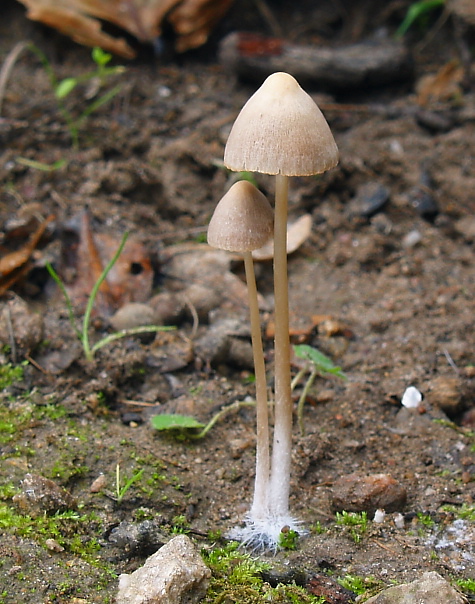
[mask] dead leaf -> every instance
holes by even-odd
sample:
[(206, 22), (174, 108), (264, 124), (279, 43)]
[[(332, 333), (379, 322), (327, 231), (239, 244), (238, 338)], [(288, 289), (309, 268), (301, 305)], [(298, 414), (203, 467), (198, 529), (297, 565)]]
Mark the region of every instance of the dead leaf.
[(22, 277), (31, 269), (30, 260), (41, 239), (42, 238), (49, 223), (54, 220), (54, 216), (50, 215), (42, 222), (30, 236), (27, 242), (19, 249), (4, 255), (0, 258), (0, 297), (4, 294)]
[(461, 96), (462, 92), (461, 85), (464, 75), (464, 70), (457, 61), (453, 60), (444, 65), (436, 74), (432, 74), (421, 77), (416, 86), (417, 98), (418, 103), (422, 106), (426, 105), (430, 102), (447, 101), (455, 99)]
[(178, 51), (182, 52), (201, 45), (206, 41), (211, 30), (232, 4), (234, 0), (18, 0), (28, 8), (27, 17), (33, 20), (39, 21), (58, 30), (80, 44), (88, 46), (99, 46), (103, 49), (128, 59), (136, 57), (136, 51), (122, 38), (116, 38), (103, 31), (101, 21), (110, 22), (136, 37), (140, 42), (152, 42), (162, 34), (162, 23), (165, 19), (171, 24), (177, 35), (175, 46)]
[[(310, 236), (312, 227), (312, 219), (310, 215), (306, 214), (297, 219), (295, 222), (288, 225), (287, 234), (287, 254), (290, 254), (296, 251)], [(261, 261), (272, 260), (274, 255), (274, 245), (273, 240), (271, 240), (261, 248), (252, 252), (253, 259), (256, 261)]]
[[(96, 234), (92, 232), (89, 215), (85, 212), (82, 216), (78, 233), (67, 233), (63, 251), (64, 261), (61, 273), (74, 306), (83, 312), (92, 289), (107, 264), (117, 251), (121, 241), (106, 234)], [(150, 259), (144, 247), (140, 242), (129, 239), (119, 257), (99, 289), (95, 306), (96, 312), (102, 316), (110, 316), (119, 308), (129, 302), (144, 302), (151, 296), (153, 277), (153, 271)], [(77, 239), (76, 244), (72, 242), (73, 238)], [(73, 278), (67, 276), (73, 274)]]

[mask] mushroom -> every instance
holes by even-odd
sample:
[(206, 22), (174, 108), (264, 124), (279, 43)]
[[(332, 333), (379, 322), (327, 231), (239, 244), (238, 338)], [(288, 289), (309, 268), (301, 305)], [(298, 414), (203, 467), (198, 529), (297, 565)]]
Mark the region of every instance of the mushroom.
[(248, 515), (252, 523), (266, 520), (268, 512), (268, 494), (270, 467), (269, 452), (269, 432), (267, 390), (257, 291), (252, 252), (260, 248), (271, 238), (273, 230), (273, 210), (266, 197), (250, 182), (242, 180), (235, 183), (224, 196), (217, 206), (209, 224), (207, 238), (210, 245), (217, 248), (240, 253), (244, 259), (249, 301), (252, 345), (254, 360), (256, 391), (256, 469), (254, 495), (251, 509)]
[(290, 359), (288, 289), (286, 240), (288, 195), (288, 177), (312, 175), (323, 172), (335, 166), (338, 161), (338, 150), (330, 129), (318, 106), (291, 75), (279, 72), (270, 75), (243, 107), (232, 128), (225, 148), (224, 163), (229, 169), (236, 171), (254, 171), (276, 175), (274, 242), (275, 348), (275, 414), (269, 497), (270, 514), (274, 527), (269, 534), (286, 525), (292, 528), (299, 525), (289, 515), (289, 500), (292, 433), (292, 413)]

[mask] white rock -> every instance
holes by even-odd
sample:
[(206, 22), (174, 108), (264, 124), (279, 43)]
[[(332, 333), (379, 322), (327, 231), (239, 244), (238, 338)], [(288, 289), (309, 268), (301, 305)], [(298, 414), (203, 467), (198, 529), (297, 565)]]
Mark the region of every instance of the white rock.
[(203, 562), (198, 552), (189, 538), (185, 535), (178, 535), (171, 540), (146, 560), (145, 564), (130, 575), (122, 574), (119, 578), (119, 589), (116, 604), (184, 604), (193, 604), (198, 602), (205, 596), (211, 572)]
[(402, 398), (401, 402), (404, 407), (409, 408), (417, 408), (422, 400), (422, 395), (420, 391), (414, 386), (409, 386), (405, 391)]
[(367, 600), (365, 604), (466, 604), (465, 598), (458, 592), (444, 579), (438, 573), (431, 571), (423, 574), (421, 578), (410, 583), (390, 587), (379, 594)]

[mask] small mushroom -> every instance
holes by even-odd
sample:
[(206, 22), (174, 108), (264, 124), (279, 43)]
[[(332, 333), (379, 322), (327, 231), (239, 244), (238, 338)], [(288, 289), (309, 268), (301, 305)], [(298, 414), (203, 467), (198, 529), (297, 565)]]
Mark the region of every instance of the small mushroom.
[(267, 388), (257, 291), (252, 252), (262, 247), (273, 234), (273, 211), (266, 197), (250, 182), (242, 180), (235, 183), (224, 196), (217, 206), (209, 224), (207, 237), (209, 245), (221, 249), (241, 253), (244, 259), (249, 301), (252, 345), (253, 349), (256, 384), (256, 431), (257, 435), (256, 456), (256, 471), (253, 503), (249, 515), (255, 521), (261, 521), (266, 518), (268, 511), (268, 490), (270, 469)]
[(338, 150), (330, 129), (318, 106), (291, 75), (284, 73), (274, 73), (268, 77), (262, 85), (243, 107), (232, 128), (225, 148), (224, 163), (229, 169), (236, 171), (255, 171), (276, 175), (276, 186), (274, 242), (275, 342), (275, 415), (269, 499), (270, 515), (275, 526), (287, 524), (292, 528), (297, 525), (289, 515), (289, 501), (292, 434), (292, 415), (287, 262), (286, 238), (287, 232), (288, 177), (310, 175), (321, 173), (335, 166), (338, 161)]

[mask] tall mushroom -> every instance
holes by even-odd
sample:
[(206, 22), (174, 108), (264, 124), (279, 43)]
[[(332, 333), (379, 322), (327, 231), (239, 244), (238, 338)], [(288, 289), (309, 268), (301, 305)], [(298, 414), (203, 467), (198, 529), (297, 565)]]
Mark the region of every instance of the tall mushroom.
[(207, 238), (210, 245), (217, 248), (243, 254), (249, 300), (251, 331), (256, 383), (256, 431), (257, 435), (256, 454), (256, 469), (254, 495), (252, 506), (248, 516), (252, 524), (265, 522), (268, 515), (268, 499), (270, 464), (269, 455), (269, 437), (266, 375), (262, 341), (257, 291), (252, 252), (265, 244), (272, 237), (274, 217), (272, 208), (264, 195), (248, 181), (238, 181), (231, 187), (218, 204), (209, 224)]
[(338, 163), (338, 150), (330, 129), (318, 106), (291, 75), (284, 73), (275, 73), (268, 77), (243, 107), (232, 128), (225, 148), (224, 163), (230, 169), (236, 171), (254, 171), (276, 175), (274, 247), (275, 333), (275, 415), (269, 499), (270, 511), (276, 528), (292, 524), (292, 519), (289, 515), (289, 503), (292, 425), (288, 289), (286, 240), (287, 228), (288, 177), (313, 175), (330, 169)]

